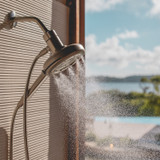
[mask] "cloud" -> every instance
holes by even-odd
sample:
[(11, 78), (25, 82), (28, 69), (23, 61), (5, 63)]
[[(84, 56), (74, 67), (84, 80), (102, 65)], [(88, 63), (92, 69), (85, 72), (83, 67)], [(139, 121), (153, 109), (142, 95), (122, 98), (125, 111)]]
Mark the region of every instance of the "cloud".
[[(134, 48), (129, 48), (120, 45), (120, 39), (124, 36), (118, 36), (123, 34), (124, 33), (117, 35), (107, 39), (103, 42), (98, 44), (96, 41), (96, 36), (94, 35), (90, 35), (86, 37), (86, 60), (91, 64), (95, 64), (93, 65), (97, 66), (108, 69), (106, 68), (111, 67), (113, 71), (116, 70), (118, 71), (115, 73), (123, 74), (123, 70), (128, 70), (129, 74), (155, 74), (159, 73), (160, 69), (160, 60), (159, 62), (160, 56), (160, 46), (155, 47), (152, 51), (147, 50), (140, 48), (132, 49)], [(94, 71), (90, 71), (93, 69), (88, 66), (87, 67), (89, 68), (90, 72), (94, 73)], [(133, 68), (129, 70), (128, 68)], [(127, 37), (131, 37), (133, 36), (129, 36)], [(115, 72), (111, 73), (114, 74), (114, 73)], [(128, 35), (130, 34), (125, 34)]]
[(116, 5), (121, 3), (125, 1), (123, 0), (86, 0), (86, 11), (89, 12), (89, 11), (92, 12), (98, 12), (111, 9), (112, 8)]
[(153, 5), (152, 9), (150, 10), (150, 14), (153, 15), (159, 15), (160, 13), (160, 1), (158, 0), (151, 0)]
[(134, 38), (138, 38), (139, 36), (137, 32), (135, 31), (127, 31), (129, 30), (125, 31), (125, 32), (118, 35), (118, 38), (123, 39)]

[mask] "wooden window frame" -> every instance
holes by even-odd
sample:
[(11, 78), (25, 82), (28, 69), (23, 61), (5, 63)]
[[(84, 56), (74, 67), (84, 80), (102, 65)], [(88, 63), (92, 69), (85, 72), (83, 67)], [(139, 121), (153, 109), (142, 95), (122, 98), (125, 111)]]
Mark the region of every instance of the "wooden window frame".
[[(68, 159), (72, 159), (79, 160), (79, 159), (84, 160), (85, 158), (84, 154), (85, 130), (84, 131), (85, 125), (80, 118), (79, 115), (79, 91), (78, 92), (79, 84), (80, 82), (78, 69), (76, 69), (76, 73), (77, 89), (76, 101), (77, 101), (75, 108), (76, 110), (76, 114), (75, 123), (76, 123), (75, 127), (71, 128), (68, 128), (69, 135), (68, 136)], [(85, 0), (67, 0), (66, 3), (66, 5), (70, 8), (69, 23), (69, 43), (79, 43), (85, 46)], [(73, 139), (75, 140), (73, 143)]]

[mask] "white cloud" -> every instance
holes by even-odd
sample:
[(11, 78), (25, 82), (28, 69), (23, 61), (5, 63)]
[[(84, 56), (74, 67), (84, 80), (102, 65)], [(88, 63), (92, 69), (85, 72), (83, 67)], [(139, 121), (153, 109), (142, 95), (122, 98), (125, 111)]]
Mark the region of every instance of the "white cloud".
[(138, 38), (139, 36), (137, 32), (135, 31), (127, 31), (129, 30), (125, 31), (125, 32), (118, 35), (118, 38), (123, 39), (134, 38)]
[(159, 15), (160, 13), (160, 0), (151, 0), (153, 4), (153, 6), (151, 10), (150, 9), (150, 14), (153, 15)]
[[(129, 72), (126, 74), (156, 74), (160, 72), (160, 60), (159, 62), (160, 56), (160, 46), (156, 47), (155, 47), (153, 51), (145, 50), (141, 48), (137, 48), (135, 49), (131, 48), (127, 48), (123, 46), (120, 45), (120, 37), (123, 38), (118, 35), (124, 35), (122, 34), (117, 35), (119, 36), (114, 36), (105, 40), (105, 41), (99, 44), (96, 41), (96, 36), (94, 35), (90, 35), (86, 37), (86, 59), (90, 64), (94, 64), (96, 66), (102, 67), (103, 69), (105, 68), (107, 69), (108, 67), (112, 68), (111, 72), (113, 73), (111, 74), (117, 74), (119, 71), (119, 74), (123, 75), (124, 74), (123, 70), (127, 70)], [(91, 67), (87, 66), (89, 68), (90, 72), (91, 73), (95, 73), (94, 72)], [(133, 68), (129, 70), (128, 68)], [(129, 36), (127, 37), (131, 37), (133, 36)]]
[(86, 0), (86, 11), (97, 12), (103, 11), (104, 10), (108, 10), (112, 8), (116, 5), (121, 3), (125, 0)]

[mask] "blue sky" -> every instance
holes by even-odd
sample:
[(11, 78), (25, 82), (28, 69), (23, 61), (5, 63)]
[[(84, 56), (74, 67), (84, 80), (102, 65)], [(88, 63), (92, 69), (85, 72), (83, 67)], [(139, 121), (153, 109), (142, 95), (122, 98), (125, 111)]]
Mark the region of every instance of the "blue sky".
[(86, 76), (97, 75), (106, 75), (111, 76), (122, 77), (130, 75), (139, 75), (160, 74), (160, 0), (86, 0), (86, 66)]

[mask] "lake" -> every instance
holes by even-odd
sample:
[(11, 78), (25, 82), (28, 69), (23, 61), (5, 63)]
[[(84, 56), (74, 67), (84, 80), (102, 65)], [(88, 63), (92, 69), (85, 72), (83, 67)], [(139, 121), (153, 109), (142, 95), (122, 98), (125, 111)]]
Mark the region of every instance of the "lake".
[(123, 123), (129, 123), (144, 124), (151, 124), (160, 125), (160, 117), (95, 117), (95, 121), (101, 121), (105, 122), (104, 121), (109, 123), (113, 122), (117, 123), (115, 122), (120, 123), (118, 122)]
[[(128, 93), (132, 91), (138, 92), (142, 92), (142, 89), (140, 88), (140, 84), (136, 82), (128, 82), (124, 83), (120, 82), (122, 83), (116, 82), (117, 83), (113, 82), (104, 83), (100, 82), (101, 83), (97, 82), (93, 82), (94, 81), (90, 82), (87, 82), (86, 85), (86, 93), (89, 94), (97, 91), (104, 90), (113, 90), (113, 89), (115, 90), (116, 89), (120, 91)], [(154, 89), (152, 84), (148, 83), (146, 83), (145, 86), (149, 87), (148, 92), (154, 92)]]

